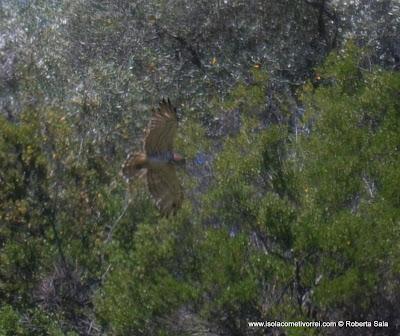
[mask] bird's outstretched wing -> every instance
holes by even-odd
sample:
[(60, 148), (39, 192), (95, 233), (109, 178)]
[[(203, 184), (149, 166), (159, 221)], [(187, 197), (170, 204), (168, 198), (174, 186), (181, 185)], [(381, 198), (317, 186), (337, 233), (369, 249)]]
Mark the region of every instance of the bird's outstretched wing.
[(171, 153), (173, 149), (174, 140), (176, 133), (178, 124), (176, 110), (172, 105), (170, 101), (163, 99), (160, 104), (159, 108), (155, 110), (146, 132), (144, 147), (146, 154), (150, 156), (167, 153)]
[(154, 168), (148, 169), (147, 174), (147, 182), (149, 190), (155, 202), (157, 207), (162, 215), (167, 216), (171, 214), (176, 214), (177, 210), (181, 207), (183, 200), (183, 194), (182, 187), (178, 179), (175, 166), (167, 164)]

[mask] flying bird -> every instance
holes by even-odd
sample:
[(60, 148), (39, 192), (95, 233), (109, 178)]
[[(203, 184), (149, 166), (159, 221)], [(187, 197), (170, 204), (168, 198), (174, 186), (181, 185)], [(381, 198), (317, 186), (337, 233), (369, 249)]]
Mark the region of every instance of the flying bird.
[(136, 176), (141, 176), (146, 178), (149, 191), (153, 198), (157, 207), (162, 215), (167, 217), (171, 214), (175, 215), (177, 211), (181, 206), (183, 201), (183, 192), (182, 187), (176, 173), (176, 167), (185, 165), (185, 159), (180, 155), (173, 151), (174, 141), (176, 135), (178, 124), (176, 109), (172, 105), (169, 99), (167, 100), (163, 99), (160, 103), (158, 108), (153, 110), (153, 114), (145, 133), (143, 150), (140, 152), (132, 152), (127, 158), (122, 168), (122, 172), (125, 177), (129, 179)]

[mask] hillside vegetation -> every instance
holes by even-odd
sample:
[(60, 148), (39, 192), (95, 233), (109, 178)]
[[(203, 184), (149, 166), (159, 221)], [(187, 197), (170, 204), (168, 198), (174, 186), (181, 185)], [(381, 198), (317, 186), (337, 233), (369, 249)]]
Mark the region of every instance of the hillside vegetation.
[[(397, 1), (264, 0), (200, 1), (178, 0), (166, 1), (102, 1), (61, 0), (5, 1), (0, 4), (0, 336), (85, 335), (397, 335), (400, 322), (400, 11)], [(179, 130), (175, 148), (186, 157), (186, 168), (177, 170), (184, 187), (185, 201), (177, 216), (161, 217), (141, 179), (127, 183), (119, 172), (128, 152), (140, 148), (143, 130), (160, 99), (168, 96), (178, 109)], [(386, 328), (268, 328), (248, 326), (250, 321), (340, 321), (387, 321)]]

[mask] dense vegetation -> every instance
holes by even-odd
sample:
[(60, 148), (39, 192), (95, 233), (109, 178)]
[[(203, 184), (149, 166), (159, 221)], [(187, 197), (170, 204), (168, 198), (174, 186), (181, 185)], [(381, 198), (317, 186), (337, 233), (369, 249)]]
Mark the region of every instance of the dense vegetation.
[[(400, 322), (400, 10), (397, 1), (262, 0), (240, 1), (84, 1), (6, 0), (0, 7), (0, 335), (397, 335)], [(176, 148), (188, 158), (186, 168), (178, 172), (185, 189), (185, 204), (174, 218), (161, 218), (140, 179), (128, 185), (120, 175), (120, 168), (128, 152), (138, 147), (151, 109), (162, 96), (169, 96), (178, 107), (180, 127)], [(388, 321), (387, 328), (249, 328), (248, 321)]]

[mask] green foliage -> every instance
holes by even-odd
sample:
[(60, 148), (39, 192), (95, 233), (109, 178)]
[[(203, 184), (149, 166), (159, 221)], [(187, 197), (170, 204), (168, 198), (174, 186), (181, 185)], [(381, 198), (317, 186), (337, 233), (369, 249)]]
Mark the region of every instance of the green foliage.
[[(30, 309), (40, 303), (54, 312), (54, 307), (61, 320), (74, 319), (78, 316), (86, 316), (85, 307), (77, 309), (89, 294), (82, 292), (86, 282), (102, 274), (99, 263), (103, 249), (103, 245), (105, 225), (114, 214), (106, 211), (109, 207), (105, 197), (108, 193), (110, 180), (101, 157), (89, 149), (83, 160), (79, 161), (74, 155), (75, 145), (70, 139), (71, 127), (57, 110), (51, 109), (38, 112), (33, 109), (28, 109), (21, 114), (18, 123), (13, 123), (2, 117), (0, 124), (0, 181), (1, 185), (0, 200), (0, 216), (2, 224), (0, 228), (0, 299), (18, 309), (28, 319), (36, 320), (26, 327), (26, 332), (33, 335), (35, 330), (50, 330), (50, 324), (46, 328), (46, 321), (51, 321), (45, 308), (39, 315)], [(78, 276), (73, 276), (72, 261), (79, 265)], [(94, 211), (106, 213), (100, 219), (96, 217)]]
[[(349, 5), (326, 1), (321, 8), (308, 1), (226, 1), (220, 2), (166, 1), (16, 1), (4, 0), (0, 9), (0, 196), (0, 335), (189, 335), (206, 333), (230, 335), (264, 335), (265, 329), (250, 330), (246, 321), (281, 320), (395, 320), (387, 334), (394, 334), (400, 314), (399, 276), (400, 160), (399, 73), (376, 67), (377, 62), (393, 69), (399, 66), (396, 46), (398, 8), (390, 2), (358, 1)], [(177, 216), (161, 219), (141, 179), (126, 184), (118, 173), (128, 150), (138, 149), (150, 111), (162, 96), (169, 96), (178, 109), (180, 128), (175, 148), (187, 157), (187, 169), (178, 172), (187, 198)], [(291, 329), (275, 331), (291, 335), (319, 334), (326, 330)], [(349, 31), (354, 38), (341, 49), (325, 55), (344, 40)], [(355, 46), (368, 36), (367, 46), (378, 46), (368, 51)], [(313, 72), (316, 63), (315, 78), (300, 88)]]
[(1, 173), (0, 216), (2, 223), (0, 230), (0, 240), (1, 244), (0, 255), (1, 268), (0, 273), (3, 280), (0, 286), (0, 297), (11, 299), (15, 296), (25, 299), (28, 292), (32, 287), (32, 282), (37, 276), (36, 272), (41, 260), (45, 260), (48, 252), (48, 244), (41, 233), (49, 227), (49, 223), (42, 218), (46, 216), (46, 206), (48, 202), (48, 196), (46, 192), (47, 183), (46, 179), (47, 169), (44, 156), (41, 150), (37, 133), (34, 125), (24, 124), (20, 126), (14, 125), (1, 118), (0, 123), (0, 148), (1, 152), (0, 167)]
[(24, 330), (21, 326), (20, 322), (20, 318), (17, 313), (13, 310), (11, 306), (7, 305), (0, 307), (0, 335), (3, 336), (24, 335)]
[[(178, 217), (171, 220), (158, 220), (137, 191), (133, 192), (133, 201), (137, 207), (120, 222), (121, 231), (114, 236), (116, 240), (108, 249), (110, 268), (105, 282), (96, 299), (96, 309), (104, 324), (114, 333), (123, 335), (131, 333), (147, 334), (174, 334), (173, 320), (184, 306), (196, 311), (199, 318), (216, 321), (228, 330), (245, 332), (247, 325), (246, 319), (261, 318), (260, 309), (265, 304), (262, 295), (266, 281), (280, 279), (286, 284), (291, 281), (292, 265), (281, 258), (285, 250), (293, 245), (291, 233), (293, 223), (296, 219), (293, 206), (288, 198), (288, 186), (294, 188), (290, 164), (284, 162), (288, 152), (285, 146), (287, 135), (284, 127), (278, 126), (267, 130), (260, 128), (257, 118), (243, 116), (240, 132), (227, 138), (214, 164), (214, 183), (205, 195), (198, 213), (184, 207)], [(232, 92), (232, 101), (240, 100), (243, 108), (250, 112), (253, 108), (260, 109), (261, 102), (257, 94), (248, 96), (253, 90), (258, 91), (260, 86), (264, 86), (263, 79), (256, 85), (240, 86)], [(207, 144), (198, 140), (199, 126), (194, 126), (180, 145), (190, 156), (197, 154), (192, 148), (207, 150)], [(267, 240), (274, 241), (273, 256), (265, 256), (262, 249), (267, 248)], [(129, 227), (133, 228), (132, 233), (133, 239), (129, 242), (124, 235)], [(168, 321), (157, 329), (158, 321)], [(184, 333), (185, 327), (180, 326), (180, 332)], [(136, 188), (144, 187), (138, 182)], [(211, 227), (206, 227), (204, 223), (210, 223)], [(241, 100), (240, 92), (246, 98)]]
[(177, 308), (186, 303), (190, 303), (196, 295), (196, 289), (190, 285), (189, 280), (196, 264), (196, 253), (194, 249), (193, 234), (189, 230), (188, 213), (180, 215), (175, 221), (168, 221), (164, 219), (149, 224), (145, 223), (138, 225), (133, 237), (132, 249), (128, 251), (124, 250), (117, 243), (110, 245), (110, 269), (103, 287), (97, 296), (96, 305), (99, 316), (117, 335), (124, 335), (132, 333), (146, 335), (162, 335), (168, 330), (167, 325), (160, 326), (161, 322), (158, 318), (163, 317), (167, 319)]
[(0, 336), (38, 336), (42, 335), (57, 336), (67, 335), (68, 336), (77, 336), (78, 334), (74, 332), (68, 332), (64, 333), (60, 327), (58, 320), (59, 317), (52, 313), (47, 313), (39, 309), (33, 309), (29, 311), (29, 320), (26, 319), (27, 315), (21, 315), (9, 305), (0, 306)]
[(265, 235), (270, 237), (275, 241), (282, 246), (283, 250), (290, 249), (293, 245), (294, 240), (292, 228), (296, 220), (296, 214), (294, 206), (286, 199), (282, 199), (275, 194), (269, 192), (262, 200), (259, 208), (259, 212), (257, 218), (257, 225), (260, 231)]
[(260, 283), (259, 270), (255, 273), (254, 266), (255, 262), (252, 259), (252, 248), (246, 236), (240, 234), (233, 237), (227, 230), (209, 230), (204, 233), (204, 239), (199, 247), (199, 253), (201, 257), (200, 270), (200, 282), (203, 295), (207, 299), (203, 299), (202, 306), (203, 314), (209, 319), (224, 321), (228, 323), (232, 323), (231, 328), (238, 328), (245, 331), (244, 322), (236, 317), (241, 316), (244, 318), (259, 315), (256, 308), (259, 298), (258, 296)]
[(303, 211), (296, 231), (296, 252), (303, 256), (307, 253), (314, 255), (315, 263), (307, 263), (304, 272), (313, 275), (313, 279), (308, 279), (308, 285), (319, 277), (322, 281), (316, 288), (315, 303), (324, 312), (339, 307), (353, 316), (379, 310), (373, 303), (376, 295), (387, 297), (391, 295), (381, 289), (387, 277), (396, 276), (400, 259), (396, 245), (400, 235), (395, 223), (400, 214), (398, 210), (399, 201), (398, 169), (400, 158), (398, 151), (400, 120), (399, 116), (400, 104), (396, 97), (400, 88), (400, 75), (378, 69), (368, 71), (361, 68), (362, 61), (367, 55), (350, 44), (342, 54), (332, 55), (320, 70), (321, 75), (329, 84), (319, 86), (316, 90), (306, 93), (305, 100), (308, 110), (308, 125), (312, 125), (311, 135), (302, 137), (299, 146), (299, 152), (302, 158), (301, 182), (304, 191), (302, 199)]
[(250, 86), (240, 82), (236, 84), (228, 96), (227, 101), (223, 103), (223, 107), (229, 109), (236, 108), (240, 105), (243, 110), (242, 112), (247, 114), (254, 113), (254, 111), (263, 106), (265, 99), (265, 93), (266, 87), (268, 83), (268, 74), (266, 71), (254, 68), (250, 70), (251, 84)]

